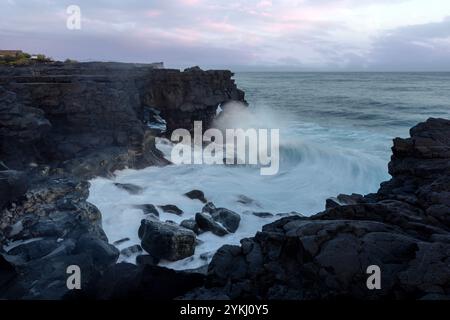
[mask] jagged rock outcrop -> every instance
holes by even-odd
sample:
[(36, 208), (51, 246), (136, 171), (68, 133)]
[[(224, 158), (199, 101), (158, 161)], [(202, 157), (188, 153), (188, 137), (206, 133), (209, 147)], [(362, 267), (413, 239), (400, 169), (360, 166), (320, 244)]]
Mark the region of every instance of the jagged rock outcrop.
[[(394, 139), (393, 156), (388, 168), (393, 178), (382, 185), (378, 193), (360, 197), (353, 196), (351, 204), (334, 206), (309, 218), (299, 217), (287, 217), (266, 226), (252, 238), (241, 240), (241, 246), (224, 246), (215, 255), (209, 266), (206, 286), (188, 293), (185, 298), (203, 299), (219, 297), (271, 299), (323, 299), (346, 298), (371, 299), (450, 299), (450, 212), (449, 208), (450, 182), (450, 120), (430, 119), (411, 129), (411, 139)], [(381, 290), (369, 290), (366, 283), (369, 276), (366, 271), (370, 265), (379, 266), (381, 271)]]
[(110, 266), (116, 263), (119, 252), (114, 246), (110, 245), (101, 227), (101, 214), (97, 208), (85, 201), (88, 195), (87, 183), (69, 179), (51, 180), (40, 187), (27, 192), (22, 203), (6, 210), (2, 214), (10, 213), (16, 222), (10, 224), (5, 228), (0, 242), (5, 246), (0, 251), (0, 255), (6, 263), (0, 269), (0, 275), (14, 271), (14, 275), (10, 277), (8, 282), (0, 287), (0, 299), (60, 299), (69, 292), (66, 283), (68, 277), (67, 268), (72, 265), (79, 266), (82, 272), (81, 283), (82, 287), (98, 276)]
[(244, 97), (244, 92), (237, 88), (233, 79), (232, 80), (233, 73), (227, 70), (209, 70), (207, 71), (186, 69), (183, 73), (176, 70), (157, 70), (157, 72), (152, 72), (143, 84), (141, 99), (144, 105), (152, 106), (161, 111), (161, 115), (167, 122), (167, 129), (169, 133), (178, 128), (192, 129), (194, 121), (203, 121), (203, 129), (208, 128), (211, 124), (216, 112), (218, 105), (230, 101), (238, 101), (245, 102)]

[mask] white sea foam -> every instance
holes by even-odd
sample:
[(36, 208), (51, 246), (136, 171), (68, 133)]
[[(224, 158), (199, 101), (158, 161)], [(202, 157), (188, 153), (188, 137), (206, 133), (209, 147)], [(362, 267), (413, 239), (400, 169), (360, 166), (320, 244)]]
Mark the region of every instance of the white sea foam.
[[(103, 217), (103, 227), (111, 243), (127, 237), (131, 240), (119, 245), (119, 249), (139, 243), (137, 232), (140, 222), (145, 216), (141, 210), (132, 207), (137, 204), (176, 205), (184, 211), (182, 217), (160, 211), (160, 219), (178, 222), (195, 216), (195, 212), (200, 212), (203, 205), (200, 201), (187, 198), (183, 194), (194, 189), (202, 190), (208, 200), (213, 202), (217, 207), (225, 207), (239, 213), (242, 219), (237, 232), (221, 238), (208, 232), (197, 236), (203, 242), (195, 248), (195, 256), (176, 262), (161, 261), (161, 264), (175, 269), (187, 269), (201, 267), (219, 247), (225, 244), (237, 244), (243, 238), (252, 236), (266, 224), (280, 217), (262, 218), (251, 215), (250, 211), (281, 213), (296, 211), (307, 216), (323, 210), (326, 198), (335, 196), (340, 193), (367, 193), (377, 191), (380, 182), (387, 179), (386, 166), (388, 151), (366, 150), (363, 142), (371, 138), (349, 130), (331, 132), (313, 124), (294, 122), (286, 116), (272, 114), (265, 108), (256, 111), (251, 109), (238, 111), (228, 118), (222, 118), (215, 124), (222, 128), (250, 127), (261, 128), (280, 128), (280, 172), (273, 176), (260, 176), (258, 168), (247, 166), (201, 165), (171, 165), (164, 167), (151, 167), (141, 170), (128, 169), (117, 172), (114, 179), (97, 178), (91, 181), (89, 201), (94, 204), (101, 210)], [(114, 182), (135, 184), (145, 188), (141, 194), (132, 195), (114, 186)], [(171, 143), (159, 138), (157, 146), (170, 158)], [(243, 195), (256, 201), (249, 204), (243, 204), (237, 201)], [(322, 143), (323, 137), (328, 134), (328, 144)], [(133, 262), (135, 257), (126, 259)], [(354, 141), (350, 145), (345, 141)]]

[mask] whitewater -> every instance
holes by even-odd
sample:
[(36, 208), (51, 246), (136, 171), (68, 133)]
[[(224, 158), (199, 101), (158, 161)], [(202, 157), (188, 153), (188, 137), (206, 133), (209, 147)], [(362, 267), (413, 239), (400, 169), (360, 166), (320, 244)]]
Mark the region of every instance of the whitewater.
[[(438, 74), (312, 74), (290, 73), (243, 73), (236, 76), (237, 83), (247, 94), (249, 108), (237, 108), (229, 115), (220, 117), (214, 124), (220, 129), (231, 128), (280, 129), (280, 171), (274, 176), (261, 176), (258, 167), (250, 166), (201, 165), (170, 165), (163, 167), (149, 167), (142, 170), (127, 169), (116, 172), (114, 178), (98, 178), (91, 180), (89, 201), (99, 208), (103, 217), (103, 228), (111, 243), (124, 238), (131, 239), (117, 246), (121, 249), (140, 243), (137, 233), (141, 220), (145, 218), (144, 213), (133, 206), (143, 204), (164, 205), (171, 204), (177, 206), (185, 212), (180, 216), (159, 211), (161, 220), (178, 222), (194, 217), (196, 212), (200, 212), (204, 204), (197, 200), (190, 199), (182, 194), (195, 189), (203, 191), (207, 199), (219, 207), (224, 207), (241, 214), (241, 223), (236, 233), (220, 237), (208, 232), (199, 235), (194, 256), (175, 262), (161, 261), (160, 265), (176, 269), (195, 269), (208, 263), (216, 250), (225, 244), (238, 244), (241, 239), (252, 236), (265, 225), (285, 215), (300, 214), (308, 216), (324, 210), (326, 199), (342, 193), (347, 194), (356, 193), (365, 194), (377, 191), (381, 182), (390, 178), (387, 169), (393, 137), (407, 136), (409, 127), (429, 116), (449, 117), (449, 108), (438, 94), (448, 94), (440, 84), (442, 75)], [(144, 188), (142, 193), (133, 195), (115, 186), (114, 183), (131, 183)], [(173, 145), (168, 139), (157, 139), (157, 146), (169, 160)], [(274, 217), (262, 218), (255, 216), (251, 212), (271, 212)], [(135, 256), (127, 257), (121, 256), (120, 261), (135, 262)]]

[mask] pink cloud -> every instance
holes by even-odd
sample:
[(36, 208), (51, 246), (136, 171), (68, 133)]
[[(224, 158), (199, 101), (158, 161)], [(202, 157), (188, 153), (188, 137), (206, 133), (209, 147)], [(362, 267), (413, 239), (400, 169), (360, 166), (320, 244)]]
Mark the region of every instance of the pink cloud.
[(275, 22), (277, 21), (269, 23), (263, 25), (261, 29), (265, 31), (266, 32), (272, 33), (283, 34), (289, 33), (300, 29), (307, 24), (298, 22), (294, 23), (290, 22)]
[(157, 17), (161, 15), (162, 13), (162, 11), (160, 10), (152, 9), (145, 12), (146, 16), (151, 17)]
[(201, 3), (201, 0), (178, 0), (178, 1), (181, 5), (188, 6), (193, 6), (197, 5)]
[(331, 2), (313, 6), (311, 5), (298, 8), (284, 8), (277, 13), (281, 21), (286, 21), (284, 22), (292, 21), (290, 22), (299, 21), (319, 21), (328, 20), (332, 16), (339, 16), (340, 11), (342, 8), (339, 4), (339, 2)]
[(238, 29), (236, 26), (226, 22), (206, 21), (203, 24), (205, 28), (206, 28), (213, 31), (224, 33), (233, 33), (238, 31)]
[(256, 6), (256, 7), (261, 8), (271, 8), (273, 4), (271, 0), (263, 0), (259, 2)]

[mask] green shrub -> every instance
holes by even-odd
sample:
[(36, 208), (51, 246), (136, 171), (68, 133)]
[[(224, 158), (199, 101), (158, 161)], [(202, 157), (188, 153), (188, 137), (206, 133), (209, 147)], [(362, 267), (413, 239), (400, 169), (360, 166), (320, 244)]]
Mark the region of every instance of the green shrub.
[(18, 66), (29, 65), (29, 64), (42, 63), (52, 62), (53, 60), (49, 57), (47, 57), (43, 54), (38, 54), (35, 59), (31, 59), (32, 55), (28, 53), (21, 53), (14, 56), (10, 56), (0, 57), (0, 65)]

